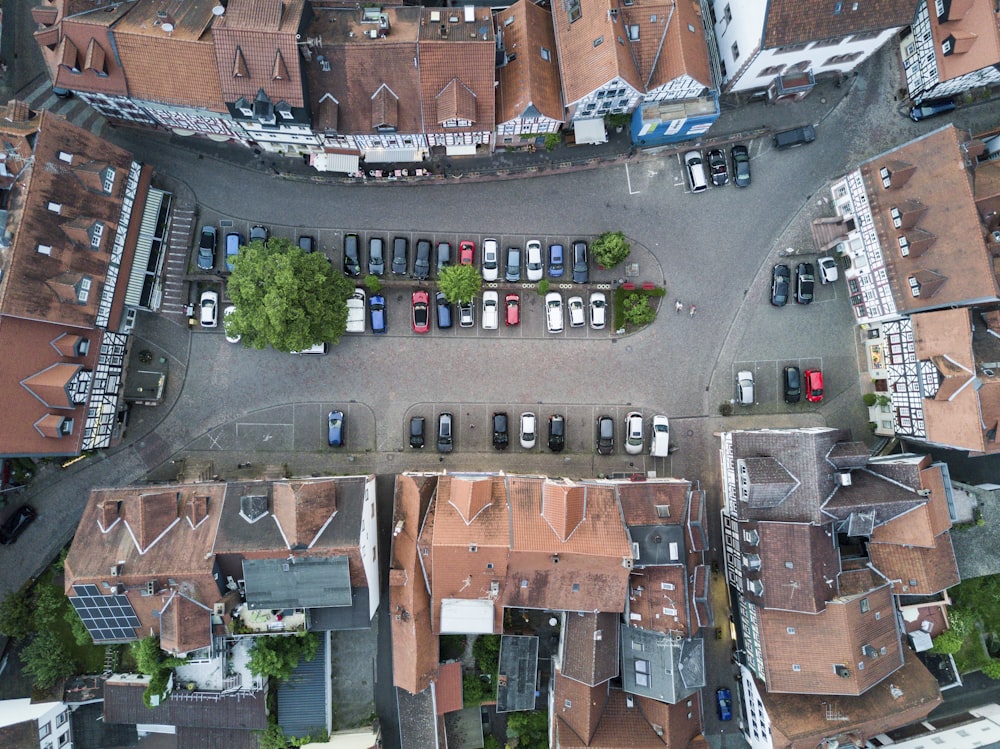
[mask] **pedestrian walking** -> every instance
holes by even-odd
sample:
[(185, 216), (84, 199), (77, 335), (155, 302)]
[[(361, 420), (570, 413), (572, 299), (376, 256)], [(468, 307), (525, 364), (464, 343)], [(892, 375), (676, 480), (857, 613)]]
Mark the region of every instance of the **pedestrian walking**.
[(692, 318), (694, 316), (696, 312), (696, 308), (695, 304), (691, 304), (690, 307), (689, 314)]
[(683, 303), (679, 300), (678, 299), (675, 303), (675, 313), (679, 314), (683, 309)]

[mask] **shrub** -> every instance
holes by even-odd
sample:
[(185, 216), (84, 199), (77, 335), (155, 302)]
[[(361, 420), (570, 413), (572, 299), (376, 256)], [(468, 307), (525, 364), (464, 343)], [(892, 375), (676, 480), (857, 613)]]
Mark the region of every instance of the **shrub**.
[(8, 593), (0, 604), (0, 632), (15, 640), (25, 639), (34, 631), (34, 610), (29, 592), (25, 589)]
[(40, 690), (46, 690), (53, 686), (59, 679), (77, 672), (77, 664), (63, 642), (51, 630), (42, 630), (36, 634), (28, 646), (21, 651), (21, 658), (24, 663), (24, 670), (30, 676), (35, 687)]
[(546, 151), (549, 152), (553, 151), (562, 141), (562, 137), (561, 133), (547, 133), (544, 138), (544, 146)]
[(656, 313), (651, 305), (647, 296), (641, 293), (629, 293), (624, 300), (624, 317), (627, 322), (634, 325), (646, 325), (652, 322), (656, 317)]
[(721, 402), (718, 409), (721, 416), (727, 417), (732, 415), (734, 409), (732, 403), (728, 402)]
[(538, 282), (537, 289), (537, 293), (541, 296), (543, 296), (549, 292), (550, 288), (550, 283), (548, 279), (544, 278)]
[(484, 683), (478, 675), (473, 673), (468, 673), (463, 676), (463, 703), (465, 707), (474, 707), (478, 706), (483, 702), (484, 696)]
[(954, 630), (948, 630), (934, 638), (933, 643), (932, 652), (943, 654), (955, 654), (961, 647), (965, 638)]
[(598, 236), (591, 245), (591, 249), (595, 262), (600, 266), (607, 269), (613, 268), (623, 262), (630, 255), (631, 247), (622, 231), (606, 232)]
[(479, 635), (473, 645), (473, 655), (475, 659), (477, 667), (484, 673), (491, 674), (497, 672), (499, 659), (500, 647), (500, 635)]
[(318, 648), (318, 639), (314, 633), (300, 633), (302, 634), (255, 638), (250, 650), (249, 669), (256, 675), (263, 675), (277, 679), (284, 680), (290, 677), (301, 660), (311, 661), (315, 656)]
[(864, 394), (862, 398), (863, 403), (866, 407), (870, 407), (874, 406), (877, 400), (877, 396), (873, 393), (869, 392)]
[(382, 289), (382, 284), (379, 278), (374, 275), (370, 274), (365, 277), (364, 283), (370, 295), (374, 295), (379, 293)]
[(995, 680), (1000, 680), (1000, 659), (991, 658), (989, 662), (983, 665), (982, 669), (982, 673), (989, 678)]

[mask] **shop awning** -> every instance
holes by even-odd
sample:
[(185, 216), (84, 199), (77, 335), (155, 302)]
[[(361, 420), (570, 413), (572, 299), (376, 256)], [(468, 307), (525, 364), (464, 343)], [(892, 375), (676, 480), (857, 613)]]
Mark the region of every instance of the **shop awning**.
[(388, 148), (384, 149), (365, 149), (363, 156), (367, 164), (378, 163), (387, 163), (418, 162), (422, 160), (424, 155), (424, 150), (420, 148)]
[(446, 146), (446, 154), (450, 156), (474, 156), (476, 153), (476, 144), (462, 144), (460, 145), (454, 145)]
[(336, 172), (350, 174), (354, 174), (358, 172), (359, 168), (359, 154), (333, 153), (322, 153), (320, 154), (313, 154), (311, 158), (311, 165), (319, 171), (326, 172)]
[(598, 144), (607, 142), (607, 136), (603, 118), (575, 120), (573, 124), (577, 144)]

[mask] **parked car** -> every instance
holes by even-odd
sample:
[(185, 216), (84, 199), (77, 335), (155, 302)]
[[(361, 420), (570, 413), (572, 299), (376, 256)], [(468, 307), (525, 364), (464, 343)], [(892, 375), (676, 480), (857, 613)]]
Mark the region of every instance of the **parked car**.
[(421, 239), (417, 241), (413, 275), (418, 280), (427, 280), (430, 275), (431, 244), (429, 240)]
[(495, 449), (503, 451), (507, 448), (509, 443), (508, 426), (508, 416), (506, 412), (494, 412), (492, 419), (493, 433), (492, 442)]
[(408, 253), (408, 240), (404, 237), (394, 237), (393, 242), (393, 250), (391, 266), (391, 272), (395, 275), (406, 275), (409, 266)]
[(250, 242), (259, 241), (266, 243), (269, 237), (269, 232), (266, 226), (260, 225), (255, 225), (251, 227), (249, 238), (250, 236)]
[(306, 253), (310, 253), (314, 250), (315, 241), (313, 237), (309, 235), (300, 235), (297, 239), (297, 246)]
[(790, 271), (788, 266), (784, 264), (778, 264), (773, 267), (772, 273), (771, 296), (771, 304), (778, 307), (784, 306), (787, 302), (788, 298), (790, 283)]
[(368, 271), (369, 275), (382, 276), (384, 273), (384, 240), (380, 237), (371, 237), (369, 240), (369, 248)]
[(235, 344), (240, 342), (242, 336), (238, 334), (231, 334), (228, 330), (226, 323), (227, 319), (234, 313), (236, 309), (234, 305), (228, 305), (224, 308), (223, 315), (223, 326), (227, 342)]
[(796, 297), (795, 301), (800, 304), (808, 304), (812, 302), (814, 297), (814, 266), (810, 263), (798, 263), (796, 270)]
[(610, 455), (614, 453), (614, 422), (611, 416), (606, 415), (602, 415), (597, 418), (596, 427), (596, 449), (598, 454), (603, 455)]
[(548, 420), (548, 434), (547, 445), (550, 451), (557, 453), (563, 451), (565, 444), (565, 420), (562, 414), (552, 414)]
[(217, 231), (215, 227), (207, 225), (202, 226), (199, 243), (199, 248), (197, 258), (197, 268), (204, 270), (209, 270), (213, 269), (215, 261), (215, 254), (217, 246)]
[(704, 162), (700, 151), (693, 150), (684, 154), (684, 162), (687, 173), (690, 189), (692, 193), (699, 193), (707, 190), (707, 184), (704, 166)]
[(354, 289), (351, 297), (346, 300), (347, 316), (347, 320), (345, 332), (352, 333), (364, 333), (366, 327), (365, 323), (366, 319), (367, 295), (365, 288), (358, 287)]
[(451, 249), (450, 243), (446, 242), (439, 242), (437, 246), (437, 271), (439, 275), (442, 269), (452, 264)]
[(807, 369), (804, 373), (805, 388), (807, 401), (814, 403), (818, 403), (823, 400), (824, 390), (823, 374), (821, 370), (817, 369)]
[(716, 698), (717, 710), (720, 721), (728, 721), (732, 719), (732, 704), (731, 693), (729, 689), (720, 687), (716, 691)]
[(498, 244), (496, 239), (489, 238), (484, 240), (482, 248), (482, 272), (483, 280), (489, 282), (497, 281), (499, 272), (499, 257)]
[(385, 308), (385, 298), (380, 294), (373, 294), (369, 300), (369, 307), (372, 331), (375, 334), (385, 334), (387, 331), (387, 322)]
[(488, 290), (483, 292), (482, 315), (482, 328), (485, 330), (495, 330), (498, 328), (499, 314), (499, 299), (498, 292), (494, 290)]
[(815, 129), (810, 125), (804, 125), (799, 127), (789, 129), (777, 132), (773, 136), (773, 144), (776, 149), (782, 150), (810, 143), (815, 140)]
[(437, 325), (439, 329), (447, 329), (452, 327), (452, 306), (447, 300), (443, 292), (438, 291), (436, 294), (437, 318)]
[(409, 429), (409, 446), (414, 449), (422, 449), (425, 445), (425, 439), (424, 435), (425, 427), (425, 418), (422, 416), (414, 416), (410, 418)]
[(542, 256), (542, 245), (540, 241), (536, 240), (530, 240), (526, 243), (525, 252), (525, 257), (526, 277), (529, 282), (536, 282), (541, 280), (544, 274), (544, 266)]
[(572, 296), (567, 301), (569, 321), (571, 327), (584, 327), (586, 323), (585, 307), (582, 297), (578, 296)]
[(909, 116), (915, 123), (931, 117), (950, 112), (956, 109), (956, 105), (952, 99), (943, 98), (945, 99), (932, 99), (924, 101), (919, 104), (912, 107), (909, 112)]
[(508, 326), (515, 326), (520, 324), (520, 299), (517, 293), (511, 292), (505, 295), (505, 324)]
[(537, 436), (537, 424), (536, 415), (532, 412), (523, 412), (520, 417), (519, 441), (522, 448), (527, 449), (531, 449), (536, 446)]
[(839, 275), (838, 268), (836, 261), (832, 256), (824, 256), (817, 259), (817, 263), (819, 270), (820, 280), (822, 284), (832, 283), (838, 280)]
[(588, 283), (589, 279), (588, 252), (587, 244), (581, 240), (573, 243), (572, 247), (573, 259), (573, 282), (579, 284)]
[(664, 415), (657, 415), (653, 417), (652, 422), (650, 438), (651, 442), (650, 455), (653, 457), (667, 457), (669, 454), (669, 424), (668, 417)]
[(344, 273), (350, 276), (357, 277), (361, 275), (360, 259), (359, 254), (359, 238), (357, 234), (346, 234), (344, 240), (344, 250), (343, 269)]
[(723, 186), (727, 184), (729, 180), (728, 170), (726, 158), (724, 152), (720, 149), (713, 149), (708, 152), (709, 169), (712, 181), (715, 186)]
[(753, 373), (748, 370), (744, 370), (737, 373), (737, 401), (739, 405), (753, 405), (755, 400)]
[(563, 320), (562, 297), (558, 292), (550, 292), (545, 295), (546, 318), (547, 330), (551, 333), (563, 332)]
[(520, 282), (521, 278), (521, 249), (517, 247), (508, 247), (506, 251), (505, 280), (508, 282)]
[(235, 260), (238, 255), (240, 246), (243, 244), (243, 239), (241, 234), (233, 232), (227, 234), (225, 238), (225, 262), (227, 271), (232, 272), (234, 268), (234, 264)]
[(590, 325), (592, 329), (603, 329), (606, 324), (606, 313), (607, 309), (606, 302), (606, 295), (602, 292), (593, 292), (590, 296), (589, 308), (590, 312)]
[(467, 302), (458, 302), (459, 318), (459, 326), (465, 328), (474, 327), (475, 323), (475, 312), (474, 299)]
[(334, 410), (328, 413), (328, 444), (332, 447), (344, 447), (345, 418), (344, 412), (339, 410)]
[(429, 299), (429, 293), (424, 290), (417, 290), (412, 293), (412, 326), (415, 333), (421, 334), (428, 333), (430, 326)]
[(442, 453), (449, 453), (453, 451), (453, 417), (451, 413), (447, 412), (439, 414), (437, 436), (437, 450)]
[(464, 240), (459, 242), (459, 263), (462, 265), (474, 265), (474, 258), (475, 246), (473, 242), (468, 240)]
[(636, 455), (642, 453), (644, 444), (643, 429), (643, 419), (641, 413), (633, 411), (628, 413), (625, 420), (625, 450), (627, 454)]
[(783, 370), (783, 383), (784, 401), (787, 403), (795, 403), (799, 402), (801, 395), (801, 377), (799, 368), (795, 366), (785, 366)]
[(548, 249), (548, 273), (551, 278), (562, 278), (564, 270), (564, 249), (562, 244), (551, 244)]
[(734, 183), (739, 187), (745, 187), (751, 185), (751, 176), (749, 152), (746, 146), (738, 144), (731, 147), (731, 156), (734, 179)]
[(206, 290), (201, 293), (199, 307), (199, 317), (201, 326), (208, 328), (217, 326), (218, 318), (219, 293), (213, 290)]
[(0, 544), (5, 545), (13, 544), (31, 522), (37, 518), (37, 511), (31, 506), (26, 504), (20, 506), (13, 514), (6, 519), (0, 528)]

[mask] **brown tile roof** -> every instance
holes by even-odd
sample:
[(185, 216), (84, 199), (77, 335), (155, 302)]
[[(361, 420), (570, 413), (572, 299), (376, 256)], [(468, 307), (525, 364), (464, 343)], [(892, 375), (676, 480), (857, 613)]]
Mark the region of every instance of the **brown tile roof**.
[(562, 671), (565, 677), (592, 686), (605, 682), (619, 675), (618, 629), (619, 615), (612, 613), (572, 612), (564, 615), (562, 637)]
[(131, 495), (123, 505), (122, 517), (140, 554), (144, 554), (175, 524), (179, 521), (179, 510), (180, 493), (168, 489), (163, 491), (141, 492)]
[[(859, 695), (885, 679), (903, 664), (891, 588), (886, 584), (879, 588), (851, 596), (844, 595), (829, 602), (824, 610), (816, 615), (761, 608), (758, 613), (762, 651), (768, 691), (800, 694)], [(867, 601), (868, 611), (862, 613), (862, 599)], [(838, 666), (844, 667), (838, 675)]]
[(114, 47), (111, 37), (110, 24), (127, 14), (131, 8), (131, 4), (123, 4), (118, 7), (108, 6), (110, 13), (85, 13), (69, 18), (62, 12), (69, 3), (60, 3), (56, 5), (60, 20), (35, 35), (54, 85), (84, 91), (110, 95), (128, 95), (125, 72), (113, 53)]
[(691, 482), (679, 479), (670, 479), (663, 481), (635, 482), (623, 482), (616, 485), (625, 523), (630, 526), (647, 525), (682, 524), (687, 520), (688, 497), (691, 490)]
[(162, 649), (176, 655), (182, 655), (211, 645), (212, 637), (212, 609), (178, 592), (173, 592), (161, 612), (160, 621), (160, 645)]
[[(495, 46), (492, 40), (492, 19), (488, 8), (477, 8), (482, 27), (490, 30), (489, 38), (463, 41), (426, 38), (423, 29), (419, 43), (419, 83), (423, 106), (423, 131), (431, 132), (493, 131), (495, 127)], [(444, 127), (442, 123), (454, 117), (472, 121), (472, 126)]]
[(438, 716), (451, 712), (463, 709), (463, 687), (462, 666), (460, 662), (441, 663), (438, 669), (438, 678), (435, 684), (436, 710)]
[(860, 696), (845, 696), (834, 699), (804, 694), (770, 694), (758, 683), (758, 690), (769, 719), (774, 746), (792, 749), (813, 749), (831, 735), (830, 714), (848, 719), (837, 724), (839, 728), (867, 739), (920, 720), (942, 702), (937, 680), (908, 648), (903, 648), (904, 665), (889, 678)]
[(705, 39), (704, 22), (699, 3), (681, 0), (674, 5), (675, 16), (668, 26), (663, 43), (664, 55), (662, 53), (652, 76), (657, 85), (661, 85), (686, 75), (707, 87), (712, 87), (708, 46)]
[[(759, 577), (765, 588), (760, 602), (766, 607), (808, 613), (821, 612), (838, 593), (837, 578), (840, 571), (840, 564), (836, 536), (832, 531), (832, 523), (825, 526), (798, 523), (762, 522), (756, 526), (760, 537), (758, 548), (752, 550), (759, 553)], [(744, 556), (753, 552), (746, 548)]]
[(293, 549), (310, 548), (337, 512), (337, 484), (333, 482), (276, 482), (272, 488), (273, 513), (280, 526), (284, 537), (289, 547)]
[(930, 492), (921, 503), (910, 511), (876, 527), (871, 537), (872, 541), (878, 543), (891, 543), (929, 547), (933, 546), (938, 535), (950, 529), (952, 525), (948, 509), (941, 465), (930, 465), (930, 457), (921, 462), (923, 467), (916, 467), (920, 487)]
[(71, 399), (71, 383), (82, 368), (79, 363), (62, 362), (51, 365), (45, 369), (33, 374), (22, 381), (22, 386), (44, 404), (47, 408), (66, 409), (72, 409), (74, 405)]
[[(609, 686), (606, 681), (593, 686), (565, 677), (557, 667), (555, 672), (555, 690), (552, 720), (558, 723), (558, 729), (567, 728), (567, 739), (570, 731), (585, 745), (589, 744), (600, 720), (609, 696)], [(558, 745), (565, 746), (561, 740)]]
[(768, 5), (763, 38), (763, 48), (771, 48), (848, 36), (852, 34), (907, 26), (913, 22), (915, 7), (913, 0), (862, 0), (856, 3), (846, 2), (838, 5), (832, 2), (819, 6), (794, 0), (771, 0)]
[[(928, 0), (930, 23), (939, 81), (944, 82), (1000, 63), (1000, 28), (993, 4), (982, 0), (968, 3), (961, 14), (939, 24), (933, 0)], [(950, 39), (954, 52), (947, 55), (943, 54), (944, 42)], [(952, 4), (957, 10), (958, 2)]]
[(561, 483), (549, 481), (542, 486), (542, 500), (541, 515), (562, 542), (568, 540), (584, 520), (586, 516), (586, 493), (583, 486), (567, 482)]
[[(971, 300), (1000, 299), (1000, 286), (986, 248), (984, 232), (973, 198), (970, 173), (964, 166), (961, 134), (953, 125), (947, 125), (866, 162), (860, 166), (877, 231), (881, 236), (890, 238), (883, 244), (892, 245), (898, 232), (893, 225), (890, 210), (904, 200), (918, 200), (929, 208), (920, 220), (919, 227), (936, 238), (932, 246), (917, 257), (905, 257), (887, 245), (883, 251), (894, 299), (901, 314), (932, 306), (937, 307), (968, 304)], [(916, 297), (911, 293), (908, 278), (922, 274), (930, 285)], [(889, 168), (892, 174), (890, 187), (884, 189), (880, 169)]]
[(417, 540), (422, 520), (437, 482), (436, 477), (398, 474), (395, 483), (392, 543), (390, 557), (389, 599), (392, 635), (393, 679), (396, 686), (415, 694), (427, 688), (437, 671), (438, 657), (438, 639), (431, 630), (430, 597), (421, 572)]
[(630, 579), (628, 619), (630, 625), (657, 632), (677, 632), (684, 637), (692, 632), (687, 591), (688, 570), (684, 565), (673, 565), (644, 567), (641, 572), (634, 571)]
[[(497, 70), (496, 119), (499, 124), (522, 116), (534, 117), (533, 110), (546, 117), (559, 121), (563, 119), (559, 73), (552, 17), (550, 12), (529, 0), (519, 0), (496, 15), (496, 24), (501, 31), (505, 49), (516, 52), (516, 58)], [(544, 60), (541, 55), (542, 47), (549, 51), (550, 60)]]
[(452, 119), (461, 119), (475, 122), (477, 117), (476, 106), (476, 94), (458, 78), (452, 78), (436, 96), (436, 122), (440, 125)]
[(493, 488), (493, 481), (488, 477), (484, 476), (452, 477), (450, 484), (450, 494), (449, 501), (459, 512), (467, 524), (472, 522), (481, 511), (488, 507), (492, 500)]
[[(600, 720), (590, 740), (585, 742), (562, 719), (556, 720), (556, 738), (561, 749), (620, 749), (625, 746), (634, 749), (692, 748), (707, 746), (697, 738), (701, 731), (700, 706), (696, 705), (688, 706), (685, 700), (673, 706), (636, 696), (631, 698), (636, 707), (628, 707), (626, 695), (618, 689), (610, 689)], [(696, 695), (691, 701), (698, 700)]]
[(145, 25), (139, 28), (115, 29), (115, 38), (121, 60), (128, 76), (129, 92), (132, 98), (180, 106), (197, 107), (214, 112), (226, 112), (217, 66), (214, 48), (210, 34), (201, 39), (183, 39), (164, 35), (162, 31)]
[(937, 593), (961, 582), (950, 533), (945, 532), (936, 538), (933, 546), (929, 547), (884, 543), (870, 543), (868, 549), (872, 564), (887, 578), (893, 581), (894, 590), (899, 594), (914, 595), (928, 595)]

